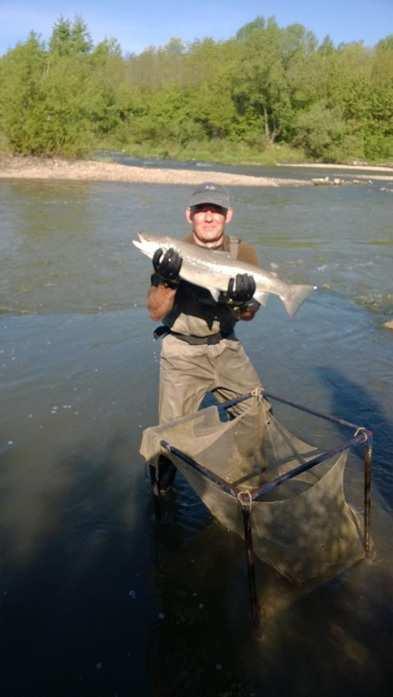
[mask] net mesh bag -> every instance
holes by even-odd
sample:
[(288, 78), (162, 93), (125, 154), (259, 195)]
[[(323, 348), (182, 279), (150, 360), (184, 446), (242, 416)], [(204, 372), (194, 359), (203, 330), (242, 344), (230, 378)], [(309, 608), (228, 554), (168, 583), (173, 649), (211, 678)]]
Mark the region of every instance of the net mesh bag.
[[(244, 537), (241, 509), (236, 493), (252, 491), (303, 464), (321, 452), (317, 447), (305, 442), (287, 430), (271, 412), (269, 403), (258, 394), (242, 403), (240, 414), (231, 420), (223, 422), (216, 406), (211, 406), (186, 417), (144, 430), (140, 452), (147, 462), (156, 464), (158, 456), (163, 453), (161, 441), (165, 441), (192, 458), (214, 475), (218, 476), (234, 489), (235, 494), (227, 493), (220, 484), (212, 481), (173, 453), (165, 452), (218, 521), (230, 530)], [(346, 451), (285, 482), (252, 504), (252, 525), (254, 548), (256, 555), (290, 580), (299, 584), (330, 577), (364, 557), (359, 517), (344, 497), (344, 474), (347, 458)]]

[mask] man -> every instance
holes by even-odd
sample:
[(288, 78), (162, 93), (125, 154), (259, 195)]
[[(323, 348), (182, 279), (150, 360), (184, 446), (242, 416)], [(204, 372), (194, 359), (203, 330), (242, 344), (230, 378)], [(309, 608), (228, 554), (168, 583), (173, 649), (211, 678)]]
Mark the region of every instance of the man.
[[(206, 392), (212, 392), (219, 402), (234, 398), (260, 385), (259, 377), (234, 332), (237, 320), (251, 321), (254, 317), (260, 305), (252, 298), (255, 292), (255, 281), (251, 275), (239, 274), (229, 281), (228, 289), (216, 302), (207, 290), (180, 279), (182, 260), (175, 250), (170, 249), (164, 254), (159, 248), (153, 258), (154, 271), (147, 300), (150, 317), (154, 320), (162, 320), (163, 326), (156, 329), (156, 335), (163, 336), (160, 363), (159, 421), (164, 423), (197, 411)], [(191, 234), (184, 239), (196, 245), (218, 251), (228, 251), (233, 258), (259, 266), (255, 249), (246, 243), (230, 237), (225, 232), (226, 225), (232, 221), (233, 213), (227, 191), (215, 183), (205, 182), (192, 193), (185, 217), (191, 226)], [(170, 461), (161, 456), (159, 464), (160, 489), (165, 490), (172, 483), (176, 470)]]

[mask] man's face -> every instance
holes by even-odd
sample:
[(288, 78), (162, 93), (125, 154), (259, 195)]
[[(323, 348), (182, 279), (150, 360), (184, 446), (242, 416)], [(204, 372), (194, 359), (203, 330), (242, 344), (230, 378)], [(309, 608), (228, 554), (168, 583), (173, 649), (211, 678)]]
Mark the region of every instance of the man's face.
[(202, 246), (206, 246), (211, 248), (222, 246), (225, 224), (230, 222), (232, 218), (232, 209), (226, 209), (214, 204), (205, 203), (191, 208), (186, 209), (186, 217), (188, 221), (192, 226), (193, 235), (196, 242)]

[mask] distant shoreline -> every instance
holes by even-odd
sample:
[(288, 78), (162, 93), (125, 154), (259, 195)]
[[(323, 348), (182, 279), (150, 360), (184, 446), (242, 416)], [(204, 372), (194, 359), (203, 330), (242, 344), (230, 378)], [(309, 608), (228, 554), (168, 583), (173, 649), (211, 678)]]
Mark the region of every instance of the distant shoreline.
[(30, 157), (0, 157), (0, 179), (91, 181), (102, 181), (142, 183), (195, 185), (204, 182), (208, 178), (227, 186), (253, 186), (257, 187), (306, 186), (312, 185), (311, 181), (273, 177), (260, 177), (215, 171), (198, 171), (177, 169), (151, 168), (124, 165), (117, 163), (88, 160), (77, 160), (45, 159)]
[[(72, 160), (15, 156), (0, 156), (0, 179), (72, 181), (95, 181), (163, 184), (196, 185), (210, 179), (227, 186), (270, 187), (303, 187), (321, 183), (343, 183), (335, 180), (327, 182), (312, 178), (304, 179), (256, 176), (218, 171), (199, 171), (184, 169), (151, 168), (125, 165), (113, 162), (90, 160)], [(359, 181), (370, 179), (371, 175), (359, 174), (366, 171), (391, 173), (391, 176), (372, 174), (372, 180), (393, 180), (393, 168), (385, 166), (345, 165), (325, 165), (317, 163), (278, 165), (277, 170), (281, 166), (298, 168), (335, 169), (343, 169), (360, 172), (356, 177)]]
[(393, 167), (388, 166), (368, 165), (364, 164), (358, 165), (334, 164), (312, 163), (279, 163), (275, 166), (280, 167), (307, 168), (334, 169), (362, 171), (389, 172), (393, 173)]

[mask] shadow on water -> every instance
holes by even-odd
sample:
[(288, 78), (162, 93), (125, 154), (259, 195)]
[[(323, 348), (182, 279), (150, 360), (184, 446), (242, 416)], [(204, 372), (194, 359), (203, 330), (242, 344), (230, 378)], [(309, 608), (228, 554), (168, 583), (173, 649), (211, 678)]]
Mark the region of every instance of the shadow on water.
[[(230, 697), (319, 694), (328, 697), (343, 693), (349, 696), (386, 697), (392, 693), (391, 652), (393, 619), (391, 610), (393, 597), (391, 575), (364, 562), (333, 580), (311, 590), (295, 588), (262, 562), (257, 561), (258, 592), (264, 606), (262, 634), (256, 636), (250, 626), (245, 555), (242, 541), (213, 522), (209, 524), (192, 539), (174, 544), (174, 527), (156, 529), (156, 583), (160, 590), (161, 621), (152, 634), (149, 658), (154, 697), (170, 697), (186, 694), (191, 697), (224, 695)], [(166, 502), (167, 511), (176, 508), (176, 493), (170, 502)]]
[[(244, 554), (241, 543), (235, 536), (227, 534), (213, 521), (191, 539), (180, 540), (174, 523), (166, 526), (160, 523), (156, 530), (156, 583), (160, 590), (159, 604), (161, 621), (152, 633), (149, 661), (149, 666), (153, 681), (153, 697), (171, 697), (177, 695), (249, 695), (251, 683), (242, 674), (241, 659), (245, 638), (244, 631), (248, 624), (247, 580), (243, 572)], [(178, 502), (176, 492), (171, 501), (165, 501), (165, 509), (171, 508), (173, 515)]]
[[(148, 695), (150, 691), (145, 661), (148, 631), (152, 612), (150, 573), (151, 551), (146, 542), (143, 511), (134, 506), (135, 495), (144, 495), (144, 482), (139, 474), (132, 483), (130, 477), (131, 466), (128, 440), (121, 435), (112, 438), (104, 450), (81, 446), (76, 453), (53, 464), (55, 474), (65, 468), (70, 472), (68, 490), (54, 502), (59, 512), (54, 526), (43, 531), (32, 553), (20, 556), (14, 550), (15, 541), (11, 525), (3, 530), (1, 545), (3, 552), (0, 599), (0, 611), (2, 671), (1, 682), (3, 695), (43, 695), (96, 697), (100, 695)], [(45, 499), (46, 481), (40, 481), (41, 488)]]
[[(387, 418), (377, 401), (361, 386), (348, 379), (348, 377), (338, 370), (324, 367), (319, 369), (318, 373), (321, 380), (328, 388), (331, 394), (331, 413), (338, 415), (343, 419), (357, 423), (373, 431), (373, 482), (386, 507), (391, 511), (393, 510), (393, 422)], [(342, 429), (343, 435), (348, 438), (348, 429)]]
[[(393, 639), (393, 579), (387, 556), (379, 553), (370, 561), (363, 561), (329, 581), (306, 588), (295, 587), (257, 559), (258, 594), (263, 610), (263, 628), (259, 638), (254, 635), (250, 625), (245, 550), (242, 541), (206, 517), (203, 527), (191, 537), (179, 528), (178, 508), (187, 486), (178, 474), (175, 493), (164, 501), (164, 524), (156, 523), (156, 552), (155, 575), (160, 596), (161, 620), (153, 630), (149, 658), (154, 697), (171, 697), (177, 695), (243, 697), (265, 695), (323, 695), (327, 697), (343, 693), (349, 697), (386, 697), (391, 694), (393, 677), (391, 662), (391, 650)], [(320, 376), (333, 390), (331, 412), (349, 421), (357, 420), (376, 432), (391, 434), (391, 426), (364, 390), (349, 382), (337, 371), (321, 371)], [(375, 477), (378, 488), (388, 501), (389, 495), (383, 473)], [(389, 439), (376, 450), (376, 471), (389, 446)], [(386, 537), (392, 529), (391, 524), (383, 529)], [(348, 428), (341, 434), (348, 439)]]

